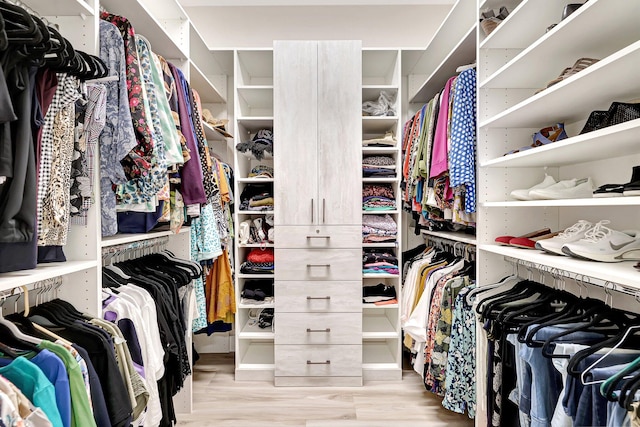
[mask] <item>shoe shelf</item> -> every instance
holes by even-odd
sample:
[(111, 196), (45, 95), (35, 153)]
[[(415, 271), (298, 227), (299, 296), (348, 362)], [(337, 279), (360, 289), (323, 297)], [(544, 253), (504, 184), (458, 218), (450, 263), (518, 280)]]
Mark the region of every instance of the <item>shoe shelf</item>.
[(275, 302), (267, 302), (269, 303), (258, 304), (258, 303), (254, 304), (250, 303), (242, 303), (238, 304), (238, 308), (241, 309), (256, 309), (271, 308), (275, 308)]
[(640, 40), (606, 57), (597, 63), (553, 86), (520, 102), (513, 106), (479, 123), (479, 128), (523, 127), (540, 128), (547, 126), (551, 123), (568, 122), (575, 122), (579, 120), (586, 120), (591, 111), (598, 109), (607, 109), (613, 100), (627, 101), (640, 95), (640, 84), (637, 78), (637, 65), (640, 61)]
[(610, 206), (636, 206), (640, 205), (640, 196), (627, 197), (621, 197), (595, 198), (571, 199), (549, 200), (515, 201), (484, 202), (481, 206), (489, 208), (498, 207), (564, 207), (591, 206), (596, 207), (601, 206), (605, 207)]
[(477, 243), (475, 236), (465, 233), (460, 232), (438, 231), (421, 230), (421, 234), (445, 239), (450, 240), (455, 242), (459, 242), (472, 245), (476, 245)]
[[(538, 39), (503, 66), (478, 84), (480, 88), (542, 88), (565, 68), (571, 66), (579, 57), (588, 57), (602, 59), (640, 39), (640, 28), (637, 24), (640, 14), (640, 4), (628, 5), (628, 0), (597, 0), (588, 2), (554, 28), (546, 33), (537, 26), (518, 22), (518, 9), (497, 27), (487, 40), (504, 33), (503, 46), (519, 47), (518, 38), (514, 33), (533, 32), (540, 35)], [(529, 8), (548, 9), (539, 6), (540, 0), (529, 0), (520, 5), (529, 13)], [(546, 25), (559, 21), (563, 6), (558, 5), (556, 18)], [(522, 20), (535, 21), (530, 15), (524, 14)], [(603, 22), (615, 22), (615, 25), (602, 25)], [(486, 42), (481, 48), (490, 47)], [(514, 37), (516, 42), (512, 43), (510, 37)], [(527, 8), (526, 3), (534, 3)], [(624, 14), (619, 11), (627, 9)]]
[(270, 210), (268, 211), (238, 211), (237, 214), (240, 215), (273, 215), (274, 213), (275, 212)]
[(536, 250), (523, 249), (497, 245), (480, 245), (479, 250), (521, 260), (533, 263), (533, 264), (555, 268), (571, 273), (605, 281), (609, 281), (640, 290), (640, 273), (632, 267), (636, 261), (625, 261), (618, 263), (604, 263), (584, 260), (568, 257), (552, 255)]
[[(567, 4), (566, 0), (523, 0), (514, 7), (506, 6), (510, 13), (479, 45), (479, 49), (525, 49), (533, 43), (544, 34), (547, 27), (554, 23), (559, 23), (563, 8)], [(494, 5), (488, 8), (497, 9), (503, 4), (493, 1)], [(481, 6), (480, 11), (485, 8)]]
[(487, 9), (498, 9), (502, 6), (506, 6), (510, 12), (515, 10), (517, 6), (522, 0), (479, 0), (479, 11), (483, 11)]
[(512, 167), (523, 167), (562, 166), (598, 160), (614, 156), (618, 157), (638, 154), (638, 136), (640, 132), (640, 118), (569, 138), (564, 140), (521, 152), (493, 159), (480, 163), (481, 167), (493, 168)]
[(269, 248), (269, 247), (273, 248), (275, 244), (271, 243), (255, 243), (253, 244), (238, 244), (238, 247), (241, 248)]
[[(271, 327), (265, 328), (260, 328), (256, 322), (252, 324), (249, 320), (239, 333), (239, 337), (241, 340), (245, 340), (249, 339), (254, 340), (274, 340), (275, 334)], [(254, 305), (250, 308), (256, 308)]]
[(408, 83), (408, 95), (409, 103), (426, 103), (438, 91), (444, 86), (448, 78), (454, 75), (458, 66), (468, 64), (474, 61), (476, 56), (476, 30), (477, 4), (475, 0), (457, 0), (425, 49), (413, 64), (406, 64), (409, 76)]

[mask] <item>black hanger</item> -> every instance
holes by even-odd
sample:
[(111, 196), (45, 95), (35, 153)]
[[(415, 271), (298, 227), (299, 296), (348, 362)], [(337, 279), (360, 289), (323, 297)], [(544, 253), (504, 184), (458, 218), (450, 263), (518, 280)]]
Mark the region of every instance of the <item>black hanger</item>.
[(19, 356), (18, 354), (14, 352), (14, 350), (10, 347), (1, 342), (0, 343), (0, 352), (5, 353), (3, 354), (9, 357), (9, 358), (14, 359), (18, 358)]
[(24, 9), (18, 6), (0, 0), (0, 14), (3, 15), (5, 32), (10, 42), (19, 42), (36, 44), (40, 42), (38, 38), (39, 31), (36, 23), (28, 12)]
[(3, 51), (7, 49), (9, 45), (8, 41), (8, 37), (5, 31), (5, 27), (4, 18), (3, 19), (1, 12), (0, 14), (0, 51)]

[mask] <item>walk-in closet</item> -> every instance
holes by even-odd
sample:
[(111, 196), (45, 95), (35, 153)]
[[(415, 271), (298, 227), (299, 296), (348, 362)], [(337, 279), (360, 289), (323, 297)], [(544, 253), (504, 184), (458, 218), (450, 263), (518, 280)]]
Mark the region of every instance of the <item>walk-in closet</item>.
[(0, 0), (0, 285), (0, 426), (66, 427), (277, 426), (318, 427), (640, 427), (640, 90), (640, 2), (629, 0), (373, 0)]

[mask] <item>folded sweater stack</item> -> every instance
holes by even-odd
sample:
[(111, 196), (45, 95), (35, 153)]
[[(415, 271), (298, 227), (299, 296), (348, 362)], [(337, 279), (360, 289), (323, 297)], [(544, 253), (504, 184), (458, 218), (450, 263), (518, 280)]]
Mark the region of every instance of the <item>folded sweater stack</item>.
[(362, 159), (363, 177), (375, 177), (379, 178), (392, 177), (396, 177), (396, 169), (395, 160), (390, 156), (367, 156)]
[(391, 253), (375, 248), (377, 249), (365, 249), (363, 252), (363, 274), (392, 274), (396, 275), (399, 274), (398, 263), (397, 257)]
[(396, 207), (395, 195), (392, 186), (389, 184), (365, 184), (363, 187), (363, 210), (368, 211), (381, 211), (394, 210)]
[(363, 215), (362, 223), (363, 243), (374, 243), (395, 241), (397, 237), (397, 225), (393, 218), (390, 215), (387, 214), (383, 215)]

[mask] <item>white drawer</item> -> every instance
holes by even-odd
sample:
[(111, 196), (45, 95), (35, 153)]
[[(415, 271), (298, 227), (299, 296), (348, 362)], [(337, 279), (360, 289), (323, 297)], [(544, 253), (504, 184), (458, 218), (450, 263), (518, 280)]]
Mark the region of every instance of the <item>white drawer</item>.
[(362, 344), (362, 315), (358, 313), (280, 313), (276, 311), (275, 318), (275, 344)]
[(335, 249), (331, 250), (313, 249), (275, 249), (275, 280), (293, 280), (300, 281), (307, 280), (330, 281), (359, 280), (362, 276), (362, 249)]
[(321, 377), (329, 376), (352, 377), (362, 377), (362, 345), (275, 345), (275, 376), (310, 377), (316, 376)]
[(326, 249), (349, 248), (362, 248), (362, 228), (358, 226), (276, 226), (274, 240), (277, 248), (308, 248)]
[(362, 286), (360, 281), (319, 282), (309, 281), (305, 282), (291, 281), (284, 281), (275, 283), (275, 313), (286, 312), (300, 312), (304, 313), (325, 312), (362, 312)]

